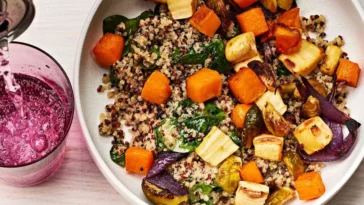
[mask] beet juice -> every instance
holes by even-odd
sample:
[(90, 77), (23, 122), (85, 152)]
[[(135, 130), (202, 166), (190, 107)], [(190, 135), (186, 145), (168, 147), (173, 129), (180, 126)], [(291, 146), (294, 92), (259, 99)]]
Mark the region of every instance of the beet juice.
[(4, 78), (0, 79), (0, 166), (15, 166), (28, 164), (45, 156), (57, 146), (62, 140), (64, 136), (65, 116), (66, 112), (61, 100), (55, 91), (48, 85), (44, 82), (34, 77), (22, 74), (14, 74), (15, 80), (20, 87), (22, 95), (21, 104), (17, 105), (14, 103), (13, 96), (8, 93), (5, 83)]

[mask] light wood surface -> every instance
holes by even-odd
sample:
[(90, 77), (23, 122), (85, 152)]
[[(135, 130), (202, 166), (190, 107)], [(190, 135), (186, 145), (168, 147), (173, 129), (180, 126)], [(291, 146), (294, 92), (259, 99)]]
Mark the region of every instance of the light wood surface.
[[(103, 176), (94, 163), (86, 147), (78, 121), (76, 117), (69, 135), (67, 146), (67, 151), (64, 163), (60, 170), (49, 180), (37, 186), (25, 188), (19, 188), (6, 185), (0, 183), (0, 204), (3, 205), (57, 205), (55, 204), (70, 205), (79, 204), (92, 205), (96, 204), (109, 205), (115, 204), (128, 205), (125, 201), (113, 188)], [(74, 60), (76, 53), (76, 49), (79, 37), (89, 11), (94, 4), (94, 0), (34, 0), (37, 10), (36, 18), (31, 26), (18, 40), (19, 41), (30, 43), (43, 49), (52, 55), (63, 67), (72, 81), (73, 75)], [(328, 204), (339, 205), (355, 205), (364, 204), (364, 162), (351, 179), (343, 188)]]

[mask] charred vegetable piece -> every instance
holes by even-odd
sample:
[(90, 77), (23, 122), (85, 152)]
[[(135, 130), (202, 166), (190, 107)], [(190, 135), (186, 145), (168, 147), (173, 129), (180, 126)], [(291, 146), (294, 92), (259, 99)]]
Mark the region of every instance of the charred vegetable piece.
[(280, 115), (283, 115), (287, 110), (287, 106), (284, 102), (279, 91), (272, 92), (270, 91), (266, 91), (256, 102), (257, 106), (263, 111), (267, 104), (269, 102)]
[(245, 118), (248, 112), (252, 105), (250, 104), (239, 104), (235, 106), (231, 114), (231, 119), (234, 125), (238, 128), (244, 128)]
[(160, 152), (157, 156), (155, 162), (154, 162), (152, 167), (148, 173), (147, 177), (150, 178), (150, 177), (154, 177), (160, 174), (170, 165), (187, 156), (188, 155), (183, 153), (167, 152)]
[(257, 56), (246, 60), (241, 62), (234, 65), (234, 68), (235, 72), (239, 72), (240, 69), (246, 67), (248, 67), (248, 64), (253, 61), (256, 61), (263, 62), (263, 60), (260, 55), (257, 55)]
[(286, 136), (289, 132), (291, 127), (290, 123), (286, 121), (284, 117), (277, 111), (276, 111), (274, 107), (271, 103), (267, 102), (267, 103), (264, 109), (263, 110), (263, 117), (265, 124), (267, 128), (273, 135), (281, 137)]
[(289, 151), (284, 154), (283, 161), (287, 167), (290, 174), (296, 179), (305, 172), (305, 169), (304, 164), (302, 160), (298, 154), (294, 151)]
[(311, 96), (309, 96), (309, 97), (305, 103), (302, 107), (303, 113), (305, 117), (310, 118), (317, 116), (319, 116), (321, 112), (320, 105), (318, 99)]
[(279, 59), (285, 66), (287, 68), (295, 75), (301, 75), (306, 76), (310, 74), (313, 70), (317, 68), (317, 65), (324, 56), (324, 51), (320, 48), (313, 44), (305, 40), (302, 40), (301, 47), (297, 52), (290, 54), (282, 54), (278, 57)]
[(325, 148), (331, 141), (333, 136), (333, 134), (331, 130), (325, 122), (319, 117), (315, 117), (307, 120), (302, 123), (295, 129), (294, 134), (294, 135), (300, 144), (304, 146), (304, 149), (306, 153), (310, 155)]
[(206, 4), (207, 4), (208, 7), (215, 11), (216, 14), (220, 17), (221, 23), (221, 30), (223, 35), (226, 36), (227, 36), (230, 31), (231, 33), (231, 27), (233, 24), (233, 22), (229, 16), (229, 14), (226, 8), (226, 4), (225, 4), (224, 0), (207, 0)]
[(264, 121), (261, 110), (255, 105), (253, 105), (248, 112), (246, 116), (243, 130), (242, 135), (242, 140), (245, 148), (250, 148), (252, 145), (254, 137), (258, 136), (261, 132), (261, 131), (264, 127)]
[(284, 187), (280, 188), (276, 191), (271, 194), (268, 198), (265, 204), (266, 205), (282, 205), (286, 203), (288, 201), (294, 197), (295, 197), (295, 191), (288, 187)]
[(240, 179), (240, 175), (239, 171), (240, 171), (242, 165), (242, 161), (240, 157), (235, 156), (231, 156), (225, 160), (219, 169), (217, 176), (217, 182), (223, 190), (231, 194), (233, 194), (238, 186)]
[(278, 86), (278, 82), (274, 74), (273, 68), (268, 64), (267, 63), (263, 63), (259, 61), (253, 61), (248, 64), (248, 67), (252, 69), (257, 75), (267, 88), (271, 91), (275, 91)]
[(268, 186), (250, 182), (243, 181), (239, 181), (239, 186), (236, 192), (235, 199), (235, 205), (264, 205), (267, 198), (268, 198), (269, 192), (269, 188)]
[(189, 22), (190, 22), (192, 26), (202, 33), (210, 37), (213, 37), (218, 28), (220, 27), (221, 23), (220, 19), (218, 17), (213, 10), (212, 10), (206, 6), (201, 6), (197, 11), (192, 17)]
[(293, 2), (293, 0), (277, 0), (278, 6), (283, 9), (285, 10), (289, 10), (292, 6)]
[[(168, 174), (163, 174), (163, 178), (158, 176), (157, 180), (160, 180), (159, 183), (162, 183), (167, 186), (165, 186), (161, 187), (153, 183), (153, 182), (157, 181), (153, 178), (150, 178), (153, 180), (151, 180), (147, 178), (143, 179), (142, 184), (142, 188), (143, 192), (147, 199), (148, 199), (156, 205), (180, 205), (188, 202), (188, 190), (184, 187), (176, 182), (173, 177)], [(162, 187), (173, 187), (174, 192)]]
[(301, 33), (298, 28), (289, 27), (286, 25), (281, 23), (277, 23), (276, 26), (275, 32), (274, 34), (276, 38), (276, 47), (277, 51), (283, 54), (291, 54), (296, 52), (300, 50), (302, 41), (301, 34)]
[(276, 13), (277, 11), (277, 0), (260, 0), (260, 1), (264, 6), (266, 8), (273, 13)]
[(282, 157), (282, 153), (284, 141), (283, 137), (279, 137), (271, 135), (263, 134), (253, 139), (255, 140), (253, 141), (255, 150), (255, 156), (265, 159), (273, 161), (281, 161)]
[(296, 84), (294, 83), (287, 83), (289, 84), (281, 85), (282, 91), (282, 93), (286, 94), (290, 94), (294, 92), (296, 88)]

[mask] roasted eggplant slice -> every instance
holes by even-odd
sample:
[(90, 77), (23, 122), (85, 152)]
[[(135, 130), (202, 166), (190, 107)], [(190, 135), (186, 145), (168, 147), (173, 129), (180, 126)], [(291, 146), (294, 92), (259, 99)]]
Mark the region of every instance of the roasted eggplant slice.
[(142, 184), (142, 188), (143, 192), (148, 200), (150, 200), (153, 204), (158, 205), (181, 205), (188, 204), (188, 194), (180, 196), (177, 196), (173, 194), (169, 191), (165, 189), (160, 188), (157, 186), (149, 182), (145, 179), (143, 179)]

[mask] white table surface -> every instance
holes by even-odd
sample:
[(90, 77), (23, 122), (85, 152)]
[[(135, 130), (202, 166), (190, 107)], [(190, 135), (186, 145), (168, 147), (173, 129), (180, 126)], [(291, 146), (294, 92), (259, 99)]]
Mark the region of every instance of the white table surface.
[[(49, 180), (37, 186), (25, 188), (19, 188), (6, 185), (0, 183), (0, 205), (31, 205), (82, 204), (88, 205), (99, 204), (107, 205), (116, 204), (126, 205), (128, 204), (113, 188), (107, 181), (98, 169), (91, 157), (86, 146), (77, 117), (76, 117), (70, 132), (67, 144), (67, 150), (64, 163), (59, 171)], [(81, 31), (87, 16), (94, 3), (94, 0), (34, 0), (37, 11), (36, 17), (31, 27), (17, 40), (20, 41), (30, 43), (43, 49), (52, 55), (63, 67), (72, 81), (73, 74), (75, 53)], [(339, 205), (351, 205), (364, 204), (364, 162), (349, 181), (343, 188), (328, 204)]]

